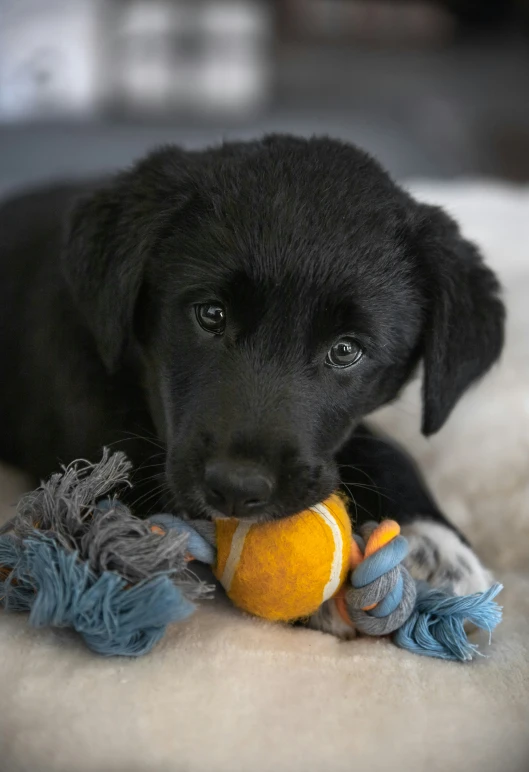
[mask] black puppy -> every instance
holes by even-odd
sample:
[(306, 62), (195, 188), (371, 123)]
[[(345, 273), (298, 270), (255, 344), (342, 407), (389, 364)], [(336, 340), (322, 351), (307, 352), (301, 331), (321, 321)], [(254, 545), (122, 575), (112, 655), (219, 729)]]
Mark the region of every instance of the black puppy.
[[(229, 144), (195, 154), (172, 147), (155, 152), (131, 170), (101, 184), (63, 186), (26, 195), (5, 203), (0, 213), (0, 458), (42, 477), (76, 457), (98, 458), (102, 446), (130, 439), (124, 447), (139, 468), (137, 483), (146, 509), (170, 505), (194, 518), (220, 513), (281, 518), (322, 500), (342, 481), (356, 498), (358, 514), (391, 515), (401, 520), (412, 543), (410, 570), (440, 585), (450, 579), (458, 592), (483, 589), (490, 580), (475, 556), (440, 513), (405, 454), (361, 428), (360, 419), (396, 397), (422, 360), (424, 368), (424, 434), (438, 431), (463, 391), (492, 365), (502, 349), (504, 312), (496, 279), (444, 211), (417, 203), (393, 183), (373, 159), (352, 146), (331, 140), (270, 136), (258, 142)], [(161, 448), (156, 466), (149, 437)]]

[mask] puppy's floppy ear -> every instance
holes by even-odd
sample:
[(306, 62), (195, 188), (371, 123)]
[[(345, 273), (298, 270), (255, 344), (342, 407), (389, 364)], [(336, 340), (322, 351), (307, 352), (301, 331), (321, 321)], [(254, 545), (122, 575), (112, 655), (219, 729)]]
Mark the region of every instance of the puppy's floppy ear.
[(160, 234), (189, 199), (189, 189), (186, 183), (186, 165), (185, 154), (174, 147), (155, 152), (130, 171), (119, 175), (74, 204), (67, 225), (63, 253), (63, 270), (76, 302), (95, 338), (101, 356), (109, 371), (115, 370), (126, 350), (132, 336), (134, 314), (148, 259), (154, 255)]
[(423, 357), (424, 367), (422, 432), (426, 435), (433, 434), (441, 428), (458, 400), (469, 386), (489, 369), (501, 353), (504, 337), (505, 308), (500, 298), (500, 286), (493, 272), (485, 266), (476, 247), (462, 237), (455, 222), (439, 208), (423, 206), (420, 210), (418, 257), (425, 270), (426, 315), (423, 339)]

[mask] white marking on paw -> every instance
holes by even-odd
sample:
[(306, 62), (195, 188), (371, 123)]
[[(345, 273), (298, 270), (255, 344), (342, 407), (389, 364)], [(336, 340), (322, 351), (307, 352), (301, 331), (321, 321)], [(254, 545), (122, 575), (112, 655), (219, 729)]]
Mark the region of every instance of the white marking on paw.
[[(444, 525), (427, 520), (418, 520), (413, 523), (402, 527), (402, 534), (408, 539), (410, 551), (404, 562), (414, 579), (427, 581), (430, 586), (445, 589), (457, 595), (471, 594), (486, 591), (494, 582), (492, 574), (484, 567), (473, 550), (464, 544), (456, 532)], [(316, 613), (311, 616), (307, 623), (307, 627), (334, 635), (339, 638), (346, 639), (354, 638), (356, 634), (355, 629), (346, 625), (337, 611), (333, 600), (324, 603)]]
[(408, 539), (410, 550), (404, 563), (414, 578), (427, 581), (431, 586), (448, 589), (455, 594), (462, 595), (485, 591), (493, 584), (493, 576), (482, 564), (473, 550), (465, 544), (453, 530), (441, 524), (427, 520), (418, 520), (415, 522), (402, 527), (402, 534)]

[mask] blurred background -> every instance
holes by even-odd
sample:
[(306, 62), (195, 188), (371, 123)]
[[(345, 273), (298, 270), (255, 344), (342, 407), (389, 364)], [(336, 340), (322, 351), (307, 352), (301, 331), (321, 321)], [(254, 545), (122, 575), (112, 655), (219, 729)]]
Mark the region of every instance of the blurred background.
[(226, 138), (249, 138), (267, 131), (285, 131), (303, 134), (326, 133), (353, 141), (375, 154), (398, 179), (414, 177), (445, 178), (480, 175), (519, 182), (529, 180), (529, 0), (210, 0), (0, 0), (0, 187), (4, 189), (54, 177), (92, 174), (128, 164), (154, 145), (173, 141), (194, 148)]

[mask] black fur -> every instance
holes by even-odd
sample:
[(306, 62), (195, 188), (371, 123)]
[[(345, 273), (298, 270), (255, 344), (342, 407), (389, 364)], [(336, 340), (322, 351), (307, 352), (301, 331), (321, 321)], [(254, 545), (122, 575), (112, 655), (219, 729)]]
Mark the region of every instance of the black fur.
[[(43, 477), (77, 456), (96, 458), (102, 446), (120, 442), (144, 473), (145, 508), (158, 506), (157, 482), (171, 491), (172, 504), (197, 517), (212, 513), (204, 493), (204, 468), (214, 458), (252, 464), (272, 481), (273, 492), (264, 514), (278, 518), (325, 498), (340, 481), (339, 463), (350, 466), (362, 461), (360, 419), (397, 396), (422, 359), (424, 366), (424, 433), (439, 430), (459, 397), (498, 357), (502, 348), (504, 311), (495, 277), (444, 211), (419, 204), (393, 183), (373, 159), (352, 146), (329, 140), (270, 136), (260, 142), (232, 144), (194, 154), (172, 147), (157, 151), (130, 170), (100, 184), (63, 186), (24, 195), (3, 205), (0, 222), (0, 457)], [(325, 353), (337, 338), (353, 333), (366, 351), (359, 363), (346, 371), (325, 366)], [(194, 304), (221, 300), (228, 310), (225, 336), (212, 338), (195, 323)], [(413, 473), (403, 494), (395, 489), (396, 512), (416, 507), (424, 489)], [(150, 479), (157, 459), (164, 469), (159, 481)], [(156, 435), (161, 447), (152, 447), (146, 438)]]

